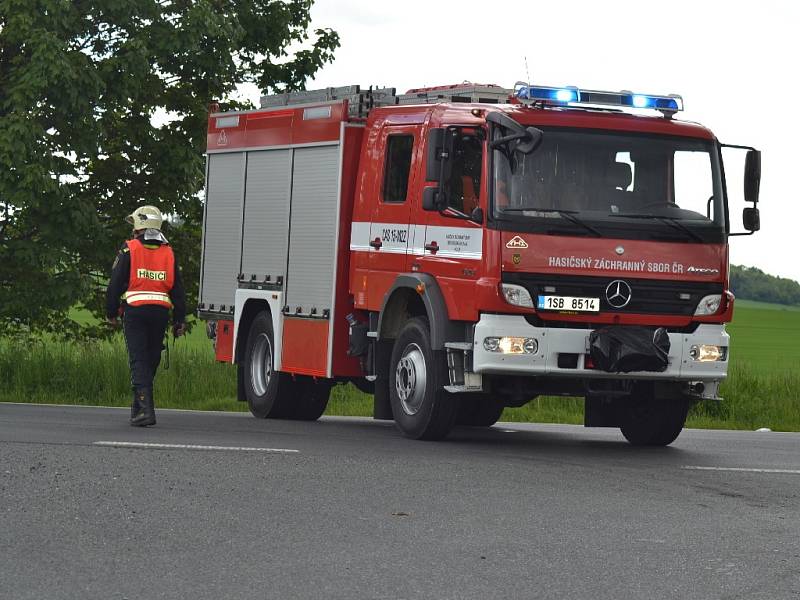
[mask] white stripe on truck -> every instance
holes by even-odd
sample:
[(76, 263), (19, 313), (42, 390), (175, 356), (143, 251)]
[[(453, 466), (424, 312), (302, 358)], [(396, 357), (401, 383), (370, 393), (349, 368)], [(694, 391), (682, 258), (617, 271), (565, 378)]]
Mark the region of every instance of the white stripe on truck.
[[(379, 252), (397, 254), (409, 254), (417, 256), (429, 256), (478, 260), (482, 258), (483, 229), (478, 227), (454, 227), (374, 222), (351, 222), (350, 251)], [(435, 255), (425, 249), (425, 245), (436, 241), (439, 248)], [(368, 244), (377, 238), (381, 238), (382, 245), (379, 251)]]

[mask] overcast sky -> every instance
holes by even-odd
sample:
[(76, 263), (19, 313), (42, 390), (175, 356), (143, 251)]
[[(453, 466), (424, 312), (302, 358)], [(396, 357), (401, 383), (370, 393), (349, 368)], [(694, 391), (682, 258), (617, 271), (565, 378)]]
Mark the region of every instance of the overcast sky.
[[(800, 111), (793, 103), (800, 103), (800, 0), (720, 1), (704, 0), (660, 2), (624, 1), (517, 2), (505, 0), (490, 2), (415, 0), (385, 2), (374, 0), (317, 0), (312, 10), (313, 27), (333, 27), (342, 39), (334, 63), (323, 68), (307, 89), (354, 84), (392, 86), (403, 92), (413, 87), (471, 81), (512, 87), (517, 80), (526, 80), (525, 56), (531, 81), (547, 85), (575, 85), (584, 88), (682, 94), (686, 106), (681, 118), (698, 122), (710, 128), (722, 142), (755, 146), (762, 151), (762, 231), (751, 237), (731, 238), (731, 263), (758, 267), (769, 273), (800, 280), (800, 250), (798, 224), (800, 213), (798, 198)], [(731, 221), (740, 226), (740, 206)]]

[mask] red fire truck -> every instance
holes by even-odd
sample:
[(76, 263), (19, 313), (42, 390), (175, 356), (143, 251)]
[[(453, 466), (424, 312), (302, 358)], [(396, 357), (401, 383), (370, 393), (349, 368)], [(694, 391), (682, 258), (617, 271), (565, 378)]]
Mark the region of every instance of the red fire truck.
[(709, 129), (673, 118), (683, 107), (682, 97), (517, 84), (513, 89), (467, 83), (408, 91), (348, 87), (264, 96), (259, 110), (225, 113), (212, 106), (208, 125), (206, 190), (199, 312), (215, 342), (216, 359), (238, 365), (238, 394), (256, 417), (316, 420), (324, 411), (333, 385), (349, 382), (374, 396), (374, 417), (393, 420), (404, 435), (420, 439), (443, 439), (455, 424), (491, 426), (505, 407), (521, 406), (540, 395), (584, 397), (586, 426), (619, 427), (629, 443), (666, 446), (679, 435), (691, 404), (715, 399), (728, 368), (729, 338), (724, 325), (732, 319), (734, 298), (728, 288), (728, 237), (758, 231), (759, 151), (746, 146), (728, 146), (741, 154), (738, 181), (747, 202), (741, 234), (732, 231), (725, 172), (721, 144)]

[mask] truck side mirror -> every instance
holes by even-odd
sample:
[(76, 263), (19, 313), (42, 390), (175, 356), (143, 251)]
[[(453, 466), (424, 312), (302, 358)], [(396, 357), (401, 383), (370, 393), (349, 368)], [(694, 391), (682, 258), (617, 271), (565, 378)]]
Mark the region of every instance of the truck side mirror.
[(534, 127), (527, 127), (526, 130), (527, 137), (523, 138), (516, 143), (515, 151), (524, 154), (530, 154), (538, 148), (542, 142), (544, 136), (543, 131)]
[(440, 181), (445, 129), (441, 128), (433, 128), (429, 130), (427, 149), (426, 172), (426, 181), (432, 182), (436, 182)]
[[(757, 203), (760, 189), (761, 167), (761, 153), (757, 150), (749, 150), (746, 155), (745, 164), (744, 193), (745, 200), (748, 202)], [(751, 231), (756, 231), (757, 229), (753, 229), (747, 228)]]
[(431, 187), (425, 187), (423, 191), (422, 206), (423, 210), (430, 211), (440, 211), (447, 207), (446, 206), (443, 201), (445, 197), (440, 194), (440, 188), (433, 186)]
[[(756, 207), (748, 207), (743, 209), (743, 213), (742, 216), (744, 229), (750, 232), (755, 232), (760, 230), (760, 218), (759, 209)], [(757, 187), (756, 189), (756, 195), (757, 193)]]
[(442, 210), (447, 207), (448, 200), (451, 195), (451, 179), (453, 168), (453, 162), (455, 143), (460, 133), (459, 127), (449, 127), (443, 131), (442, 138), (442, 145), (440, 169), (439, 182), (439, 198), (438, 202)]
[(458, 128), (433, 128), (429, 130), (426, 166), (426, 181), (439, 183), (439, 187), (424, 187), (422, 206), (424, 210), (435, 211), (444, 210), (447, 206), (448, 191), (447, 187), (452, 167), (451, 158), (454, 140), (458, 133)]
[(735, 193), (735, 187), (739, 187), (739, 183), (729, 177), (727, 172), (725, 182), (728, 194), (733, 193), (733, 198), (736, 202), (736, 211), (730, 202), (732, 197), (728, 197), (730, 214), (733, 216), (741, 203), (752, 203), (751, 207), (742, 208), (742, 220), (745, 231), (741, 232), (733, 232), (729, 231), (728, 236), (736, 236), (751, 235), (760, 229), (760, 216), (757, 206), (760, 188), (761, 168), (761, 152), (750, 146), (727, 144), (720, 144), (722, 156), (728, 148), (733, 151), (734, 159), (734, 164), (741, 164), (741, 151), (747, 151), (744, 156), (743, 183), (742, 194)]
[(544, 135), (543, 131), (534, 127), (525, 127), (507, 115), (499, 112), (493, 112), (486, 116), (487, 123), (492, 123), (509, 132), (507, 136), (497, 137), (490, 143), (490, 149), (496, 149), (502, 147), (506, 147), (508, 152), (518, 152), (524, 154), (529, 154), (535, 151), (542, 142)]

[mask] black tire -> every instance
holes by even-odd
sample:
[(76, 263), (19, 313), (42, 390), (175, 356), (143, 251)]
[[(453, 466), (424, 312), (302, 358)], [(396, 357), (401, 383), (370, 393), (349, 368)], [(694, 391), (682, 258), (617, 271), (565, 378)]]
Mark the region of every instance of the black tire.
[(274, 370), (272, 366), (274, 335), (270, 315), (264, 311), (254, 317), (249, 330), (242, 364), (244, 393), (251, 413), (258, 418), (287, 418), (290, 413), (290, 405), (293, 383), (288, 375)]
[(491, 427), (498, 421), (505, 407), (503, 403), (486, 394), (472, 394), (458, 400), (458, 412), (455, 425), (483, 427)]
[(660, 399), (655, 397), (653, 393), (653, 386), (645, 384), (636, 387), (631, 397), (621, 406), (619, 415), (620, 429), (623, 435), (632, 445), (641, 446), (666, 446), (675, 441), (683, 429), (690, 404), (684, 399)]
[(315, 380), (309, 377), (304, 378), (299, 378), (295, 383), (295, 392), (296, 396), (292, 401), (289, 411), (288, 418), (295, 420), (314, 421), (320, 418), (325, 411), (328, 403), (332, 386), (329, 380)]
[(392, 413), (398, 429), (406, 436), (414, 439), (437, 440), (446, 437), (454, 425), (458, 407), (455, 397), (443, 389), (446, 378), (445, 359), (441, 352), (434, 352), (431, 347), (428, 320), (423, 317), (417, 317), (408, 321), (402, 329), (394, 344), (390, 360), (389, 379), (389, 390)]

